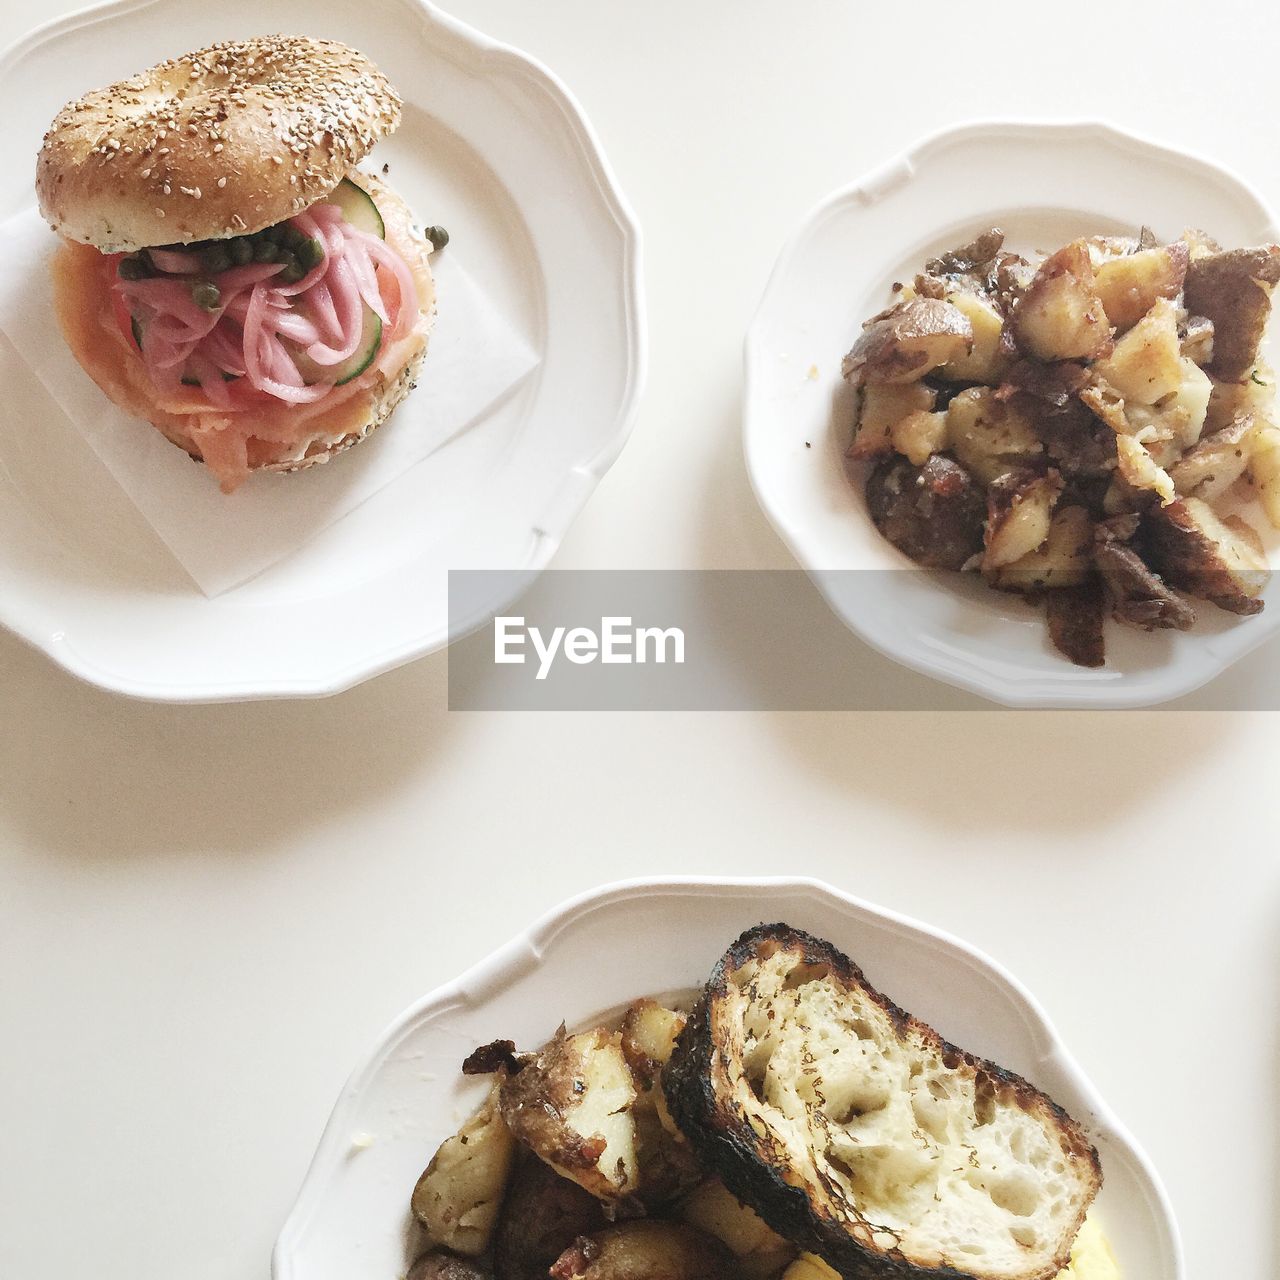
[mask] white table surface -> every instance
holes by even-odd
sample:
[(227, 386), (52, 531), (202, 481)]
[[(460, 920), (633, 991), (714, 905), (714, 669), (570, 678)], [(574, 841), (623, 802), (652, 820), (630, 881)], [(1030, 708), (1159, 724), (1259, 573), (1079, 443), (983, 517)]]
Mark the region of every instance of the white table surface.
[[(327, 702), (180, 709), (131, 704), (79, 685), (13, 639), (0, 634), (0, 1270), (3, 1280), (218, 1280), (266, 1277), (269, 1253), (339, 1086), (377, 1032), (406, 1003), (483, 955), (561, 898), (606, 880), (643, 873), (809, 873), (960, 934), (1007, 964), (1041, 997), (1075, 1054), (1160, 1168), (1181, 1218), (1191, 1276), (1261, 1277), (1277, 1264), (1277, 974), (1280, 964), (1276, 717), (1245, 710), (1258, 699), (1279, 706), (1273, 646), (1176, 711), (1107, 716), (991, 713), (894, 668), (832, 626), (803, 661), (856, 669), (916, 711), (855, 714), (447, 714), (443, 654)], [(984, 115), (1095, 116), (1214, 155), (1280, 202), (1275, 49), (1280, 15), (1251, 5), (1081, 4), (1075, 19), (1058, 6), (809, 3), (456, 0), (457, 15), (543, 59), (579, 95), (645, 228), (653, 362), (636, 434), (560, 551), (558, 567), (786, 567), (790, 561), (750, 495), (739, 446), (740, 339), (784, 235), (821, 195), (946, 122)], [(65, 0), (7, 0), (0, 10), (0, 45), (71, 5)]]

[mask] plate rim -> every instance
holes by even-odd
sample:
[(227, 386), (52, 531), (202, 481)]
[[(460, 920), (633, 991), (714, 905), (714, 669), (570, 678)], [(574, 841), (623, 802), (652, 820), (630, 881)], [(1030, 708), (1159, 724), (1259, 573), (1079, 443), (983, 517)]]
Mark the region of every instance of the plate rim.
[[(506, 59), (548, 94), (566, 124), (575, 158), (592, 180), (602, 206), (620, 234), (621, 301), (627, 336), (621, 352), (627, 375), (613, 416), (588, 454), (567, 467), (558, 485), (547, 491), (526, 531), (531, 546), (518, 567), (528, 576), (545, 570), (579, 514), (627, 443), (634, 428), (648, 374), (649, 348), (642, 228), (588, 115), (566, 83), (538, 58), (505, 41), (491, 37), (428, 0), (396, 0), (408, 18), (437, 25), (483, 57)], [(263, 679), (241, 676), (204, 683), (154, 681), (112, 669), (72, 643), (60, 626), (40, 623), (38, 606), (25, 608), (20, 599), (16, 609), (0, 610), (0, 627), (83, 683), (106, 692), (145, 702), (193, 705), (331, 697), (448, 646), (484, 620), (447, 618), (407, 641), (331, 668), (327, 676)], [(35, 26), (0, 51), (0, 79), (17, 62), (51, 41), (83, 26), (142, 11), (165, 0), (99, 0)], [(502, 612), (518, 597), (519, 589), (513, 588), (491, 602), (488, 613)]]
[(808, 575), (835, 616), (863, 643), (898, 665), (998, 705), (1016, 709), (1133, 709), (1155, 706), (1196, 692), (1274, 637), (1280, 616), (1242, 633), (1229, 658), (1215, 652), (1195, 672), (1176, 677), (1172, 667), (1153, 675), (1145, 687), (1133, 688), (1121, 674), (1071, 684), (1041, 675), (1019, 687), (966, 661), (957, 661), (929, 648), (896, 646), (847, 608), (830, 587), (829, 577), (840, 571), (815, 566), (802, 551), (803, 540), (773, 499), (769, 478), (754, 445), (762, 430), (755, 422), (759, 397), (761, 329), (797, 253), (813, 229), (837, 206), (860, 197), (876, 198), (901, 182), (914, 180), (917, 167), (935, 152), (973, 140), (1041, 134), (1057, 139), (1090, 138), (1201, 170), (1205, 176), (1234, 187), (1252, 202), (1272, 233), (1280, 239), (1280, 221), (1274, 208), (1255, 185), (1231, 168), (1196, 151), (1147, 136), (1098, 117), (1032, 117), (1000, 116), (973, 118), (933, 130), (887, 160), (825, 195), (799, 219), (780, 250), (750, 321), (743, 343), (744, 388), (742, 450), (748, 477), (759, 506), (787, 550)]
[(706, 876), (685, 875), (624, 878), (577, 893), (536, 917), (529, 926), (454, 977), (410, 1004), (384, 1027), (344, 1082), (327, 1120), (298, 1192), (272, 1249), (271, 1280), (299, 1280), (293, 1253), (328, 1182), (328, 1171), (337, 1165), (349, 1144), (350, 1116), (381, 1063), (385, 1050), (416, 1022), (460, 1004), (480, 1006), (529, 971), (543, 965), (562, 931), (599, 909), (630, 899), (706, 897), (730, 891), (766, 901), (780, 893), (832, 903), (850, 917), (874, 920), (931, 943), (987, 975), (1006, 991), (1024, 1018), (1043, 1059), (1051, 1058), (1089, 1105), (1096, 1128), (1126, 1152), (1146, 1182), (1153, 1214), (1165, 1231), (1172, 1255), (1173, 1271), (1168, 1280), (1186, 1280), (1185, 1254), (1178, 1222), (1161, 1176), (1141, 1145), (1108, 1104), (1066, 1046), (1041, 1003), (1015, 975), (987, 953), (949, 931), (845, 891), (815, 876)]

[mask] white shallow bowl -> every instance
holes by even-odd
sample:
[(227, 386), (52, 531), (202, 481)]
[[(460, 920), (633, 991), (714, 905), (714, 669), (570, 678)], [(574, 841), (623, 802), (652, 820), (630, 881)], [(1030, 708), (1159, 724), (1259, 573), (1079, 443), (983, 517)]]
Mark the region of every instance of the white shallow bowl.
[[(225, 0), (195, 7), (180, 0), (126, 0), (79, 13), (29, 35), (0, 60), (0, 219), (32, 204), (35, 155), (46, 123), (69, 98), (161, 59), (221, 39), (280, 30), (336, 38), (366, 51), (387, 73), (405, 98), (404, 124), (375, 151), (413, 207), (448, 226), (466, 253), (466, 268), (533, 342), (543, 362), (533, 376), (489, 416), (260, 578), (212, 600), (200, 595), (5, 340), (0, 342), (0, 382), (7, 390), (0, 416), (0, 621), (85, 680), (134, 696), (178, 702), (330, 694), (439, 647), (450, 639), (446, 571), (465, 568), (540, 570), (623, 445), (634, 416), (645, 364), (639, 232), (587, 122), (566, 88), (539, 63), (414, 0), (272, 0)], [(507, 603), (494, 597), (475, 619), (454, 619), (454, 635)]]
[(414, 1182), (439, 1144), (479, 1102), (486, 1085), (460, 1076), (461, 1059), (478, 1045), (502, 1037), (529, 1048), (548, 1040), (561, 1022), (581, 1027), (645, 994), (660, 995), (701, 986), (719, 955), (741, 931), (757, 923), (783, 921), (829, 939), (861, 965), (872, 983), (960, 1046), (996, 1060), (1046, 1090), (1082, 1123), (1101, 1154), (1105, 1183), (1096, 1207), (1128, 1280), (1185, 1280), (1179, 1235), (1163, 1189), (1147, 1160), (1057, 1039), (1042, 1009), (1011, 975), (964, 943), (926, 926), (872, 906), (819, 882), (805, 879), (711, 880), (679, 879), (614, 884), (570, 901), (455, 981), (433, 992), (394, 1022), (344, 1088), (273, 1255), (274, 1280), (395, 1280), (410, 1263), (414, 1235), (407, 1205)]
[[(1192, 691), (1271, 636), (1280, 622), (1280, 590), (1273, 582), (1263, 614), (1239, 620), (1206, 604), (1196, 606), (1201, 620), (1191, 632), (1146, 635), (1108, 623), (1106, 668), (1075, 668), (1051, 647), (1041, 611), (986, 587), (976, 575), (935, 574), (918, 569), (874, 530), (860, 485), (850, 484), (842, 461), (851, 426), (850, 396), (839, 366), (866, 319), (889, 303), (891, 282), (911, 279), (926, 259), (992, 225), (1003, 227), (1011, 248), (1051, 250), (1077, 235), (1151, 228), (1170, 239), (1189, 226), (1201, 227), (1230, 247), (1280, 239), (1275, 217), (1253, 188), (1216, 165), (1095, 123), (982, 123), (940, 133), (824, 201), (806, 218), (779, 257), (746, 342), (745, 452), (753, 486), (767, 516), (839, 616), (870, 645), (911, 668), (1007, 705), (1109, 707), (1147, 706)], [(1276, 539), (1260, 513), (1253, 522), (1268, 541), (1273, 566), (1280, 565)]]

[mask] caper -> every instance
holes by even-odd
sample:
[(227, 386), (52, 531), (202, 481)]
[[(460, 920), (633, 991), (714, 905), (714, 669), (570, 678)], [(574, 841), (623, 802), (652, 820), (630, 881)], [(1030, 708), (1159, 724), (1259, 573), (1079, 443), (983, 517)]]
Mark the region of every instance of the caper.
[(210, 281), (204, 280), (198, 280), (192, 284), (191, 291), (192, 300), (198, 306), (207, 311), (216, 310), (220, 304), (221, 296), (218, 286)]
[(213, 242), (199, 251), (198, 258), (203, 269), (211, 274), (216, 274), (228, 270), (232, 262), (230, 253), (227, 245), (217, 242)]
[(307, 238), (299, 249), (297, 255), (299, 260), (305, 269), (309, 271), (318, 266), (325, 258), (325, 249), (321, 241), (315, 238)]
[(294, 254), (286, 250), (281, 253), (279, 260), (283, 265), (276, 278), (280, 283), (294, 283), (302, 279), (305, 274), (306, 270)]
[(117, 273), (120, 278), (127, 281), (133, 281), (145, 278), (150, 274), (147, 264), (140, 255), (129, 255), (120, 260), (117, 267)]
[(264, 239), (255, 239), (252, 244), (252, 257), (254, 262), (265, 263), (275, 261), (278, 247), (271, 241)]
[(237, 266), (247, 265), (253, 258), (254, 246), (246, 237), (237, 237), (228, 242), (228, 250), (232, 263)]
[(280, 235), (282, 228), (282, 224), (274, 224), (260, 230), (256, 233), (254, 238), (271, 243), (275, 243), (280, 239)]
[(298, 228), (291, 224), (286, 224), (283, 228), (280, 242), (295, 253), (302, 247), (308, 237)]
[(424, 229), (425, 237), (430, 240), (435, 250), (443, 249), (449, 242), (449, 234), (445, 228), (437, 225), (433, 225)]

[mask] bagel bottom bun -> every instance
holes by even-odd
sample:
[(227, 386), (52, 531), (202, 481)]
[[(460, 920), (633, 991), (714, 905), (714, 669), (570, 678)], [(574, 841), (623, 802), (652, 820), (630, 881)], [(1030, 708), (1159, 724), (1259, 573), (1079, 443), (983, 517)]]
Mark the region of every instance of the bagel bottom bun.
[(228, 414), (213, 407), (197, 386), (177, 399), (160, 394), (135, 346), (125, 335), (115, 308), (116, 259), (86, 245), (64, 240), (52, 262), (54, 305), (66, 342), (81, 366), (119, 408), (157, 428), (169, 441), (206, 465), (229, 493), (253, 471), (296, 472), (318, 465), (368, 438), (389, 416), (416, 384), (435, 315), (434, 285), (429, 264), (430, 242), (413, 228), (410, 210), (382, 179), (363, 173), (348, 174), (372, 195), (384, 222), (387, 242), (408, 265), (417, 286), (419, 312), (410, 331), (381, 347), (371, 367), (352, 382), (334, 387), (332, 399), (299, 411), (279, 401), (264, 401), (263, 408)]

